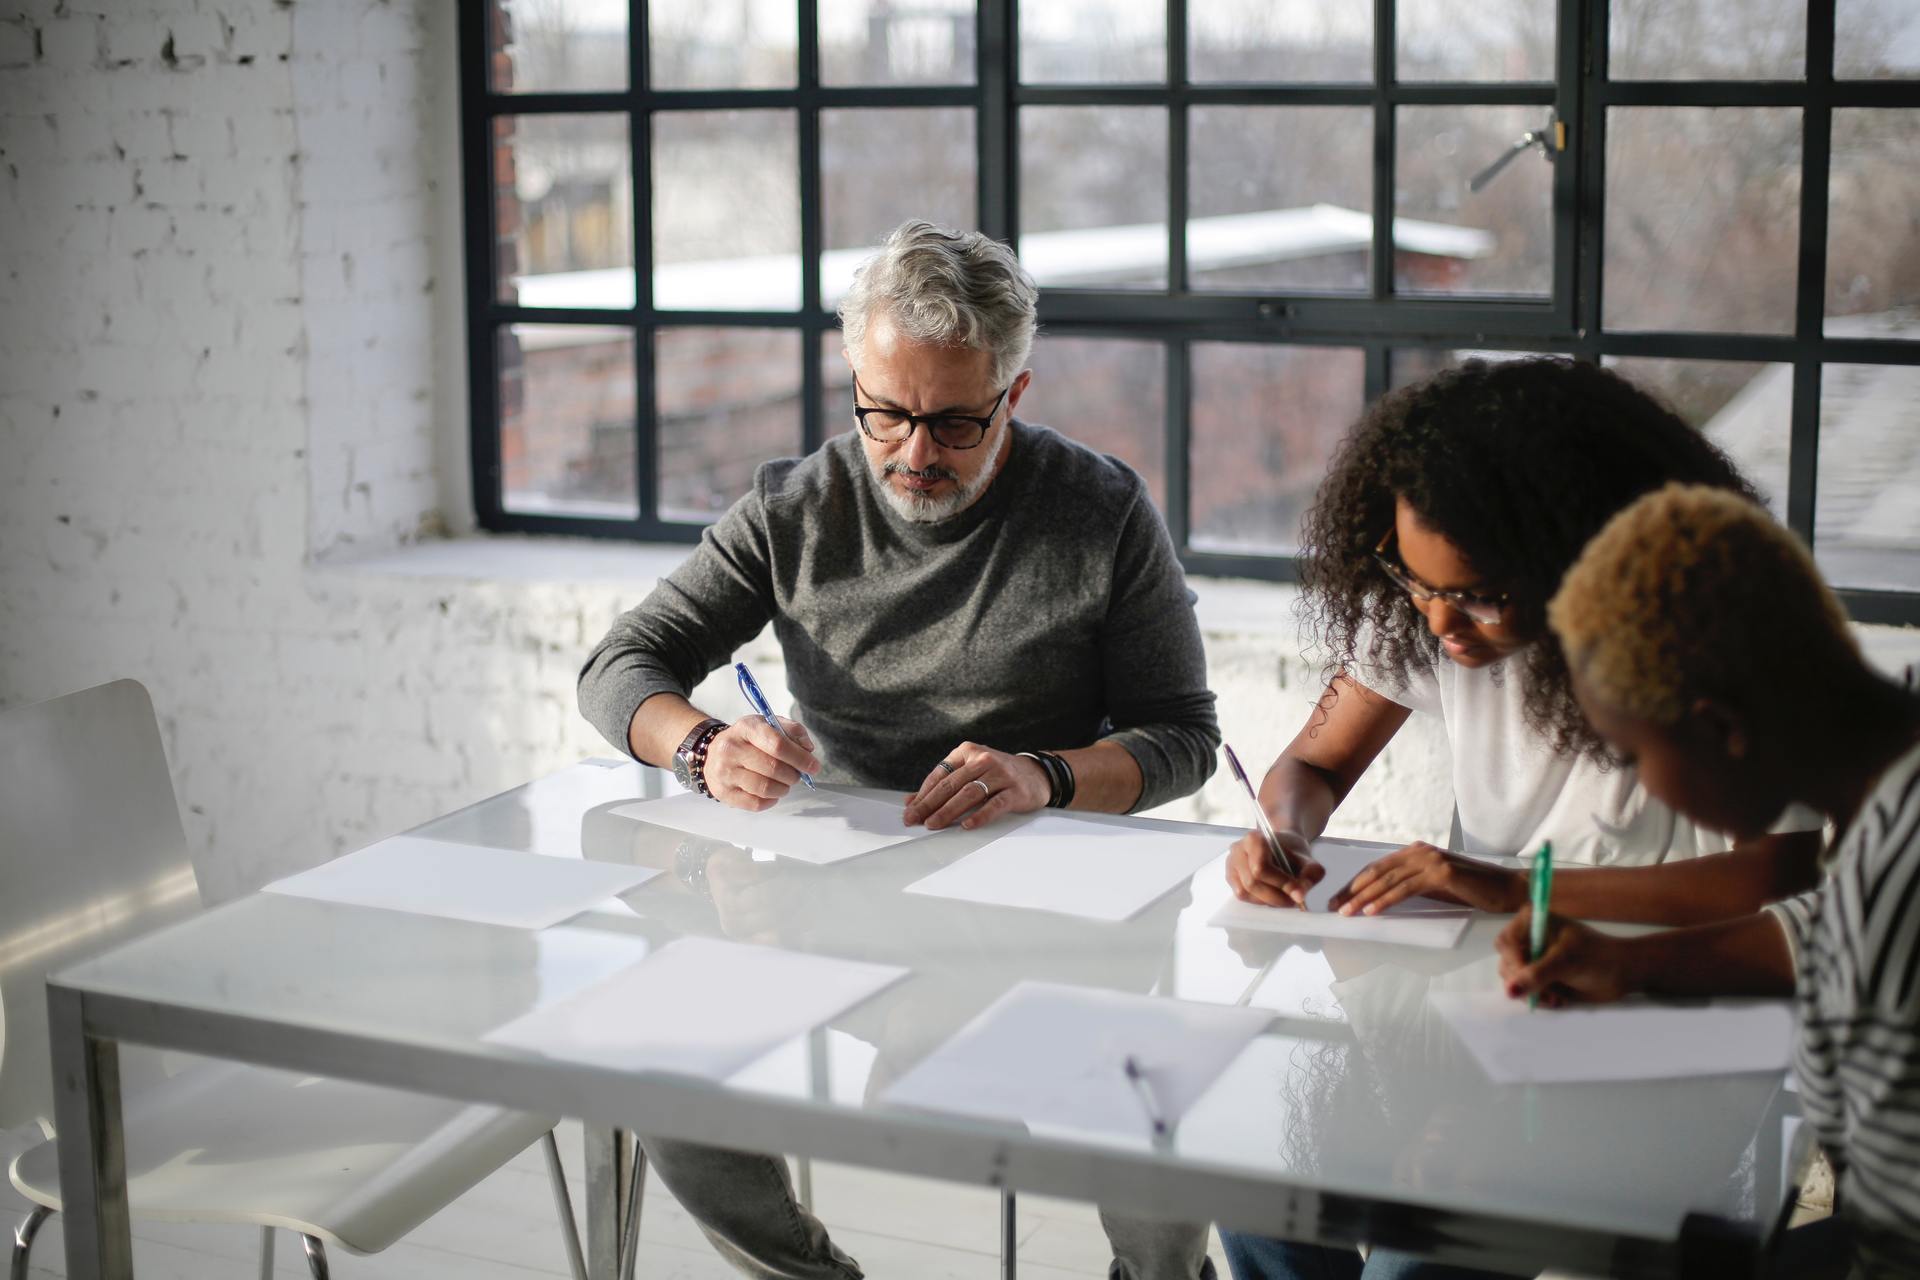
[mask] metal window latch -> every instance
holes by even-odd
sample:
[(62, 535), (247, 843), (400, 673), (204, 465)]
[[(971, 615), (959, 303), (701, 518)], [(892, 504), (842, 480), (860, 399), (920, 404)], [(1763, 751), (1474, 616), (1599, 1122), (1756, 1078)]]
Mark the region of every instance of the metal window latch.
[(1527, 131), (1490, 164), (1474, 175), (1467, 183), (1468, 191), (1476, 193), (1484, 189), (1519, 155), (1535, 147), (1539, 148), (1543, 157), (1550, 162), (1566, 148), (1567, 132), (1565, 124), (1555, 116), (1550, 116), (1548, 122), (1540, 129)]

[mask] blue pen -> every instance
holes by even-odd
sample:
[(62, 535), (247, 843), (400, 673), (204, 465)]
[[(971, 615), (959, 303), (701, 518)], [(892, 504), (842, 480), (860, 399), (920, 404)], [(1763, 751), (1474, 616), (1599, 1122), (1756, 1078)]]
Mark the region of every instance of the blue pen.
[[(736, 663), (736, 670), (739, 687), (755, 713), (761, 715), (783, 738), (797, 746), (801, 745), (784, 730), (764, 694), (744, 662)], [(801, 781), (810, 789), (817, 790), (811, 777), (806, 772), (800, 772)]]

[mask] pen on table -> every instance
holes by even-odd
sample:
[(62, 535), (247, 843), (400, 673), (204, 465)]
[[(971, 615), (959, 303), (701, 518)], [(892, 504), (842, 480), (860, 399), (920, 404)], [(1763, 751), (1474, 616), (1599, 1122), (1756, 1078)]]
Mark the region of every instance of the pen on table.
[[(1535, 854), (1529, 877), (1530, 896), (1533, 915), (1530, 922), (1530, 962), (1537, 962), (1543, 952), (1546, 941), (1547, 923), (1549, 911), (1552, 874), (1552, 849), (1550, 841), (1544, 841), (1540, 850)], [(1529, 995), (1529, 1009), (1536, 1008), (1538, 998), (1537, 993)]]
[(1250, 798), (1258, 826), (1267, 844), (1270, 856), (1280, 870), (1293, 877), (1298, 874), (1284, 851), (1248, 777), (1231, 746), (1223, 742), (1222, 747), (1232, 771)]
[[(755, 713), (761, 716), (785, 739), (796, 746), (800, 745), (782, 726), (762, 691), (744, 662), (735, 663), (739, 687)], [(799, 778), (811, 790), (817, 790), (811, 776), (802, 771)]]
[(1165, 1135), (1168, 1130), (1164, 1115), (1155, 1098), (1151, 1086), (1137, 1060), (1133, 1055), (1127, 1055), (1124, 1060), (1124, 1071), (1150, 1122), (1155, 1135)]

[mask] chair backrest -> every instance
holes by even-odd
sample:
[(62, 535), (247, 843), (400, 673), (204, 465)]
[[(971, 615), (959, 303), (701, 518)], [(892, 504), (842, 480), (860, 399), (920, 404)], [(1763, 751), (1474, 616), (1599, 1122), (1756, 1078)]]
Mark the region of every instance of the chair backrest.
[(201, 904), (151, 699), (139, 682), (123, 680), (32, 705), (0, 711), (0, 1130), (52, 1119), (52, 1098), (45, 1005), (45, 977), (141, 934), (199, 911)]

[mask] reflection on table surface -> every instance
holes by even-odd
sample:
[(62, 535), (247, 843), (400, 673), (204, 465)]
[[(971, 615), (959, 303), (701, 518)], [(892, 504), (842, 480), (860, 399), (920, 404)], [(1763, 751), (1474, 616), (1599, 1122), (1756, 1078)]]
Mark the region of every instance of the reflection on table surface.
[[(1442, 951), (1226, 931), (1206, 923), (1228, 894), (1218, 862), (1122, 924), (906, 894), (901, 889), (992, 840), (999, 832), (951, 830), (826, 866), (802, 863), (634, 821), (598, 789), (560, 782), (523, 787), (416, 829), (418, 835), (654, 867), (664, 872), (622, 897), (623, 910), (592, 910), (557, 928), (530, 932), (264, 894), (238, 901), (73, 971), (85, 988), (486, 1054), (478, 1038), (501, 1024), (608, 976), (680, 936), (702, 935), (910, 968), (911, 976), (827, 1025), (783, 1045), (733, 1078), (728, 1087), (811, 1105), (878, 1111), (885, 1087), (1022, 979), (1272, 1009), (1275, 1020), (1187, 1115), (1160, 1156), (1371, 1198), (1671, 1238), (1688, 1212), (1762, 1222), (1777, 1204), (1777, 1155), (1766, 1144), (1780, 1077), (1751, 1075), (1614, 1085), (1493, 1086), (1427, 1002), (1434, 990), (1492, 990), (1498, 982), (1491, 946), (1502, 920), (1478, 918), (1458, 948)], [(625, 765), (635, 796), (672, 794), (676, 784), (659, 772)], [(1207, 829), (1133, 819), (1101, 819), (1190, 832)], [(1217, 828), (1223, 852), (1239, 832)]]

